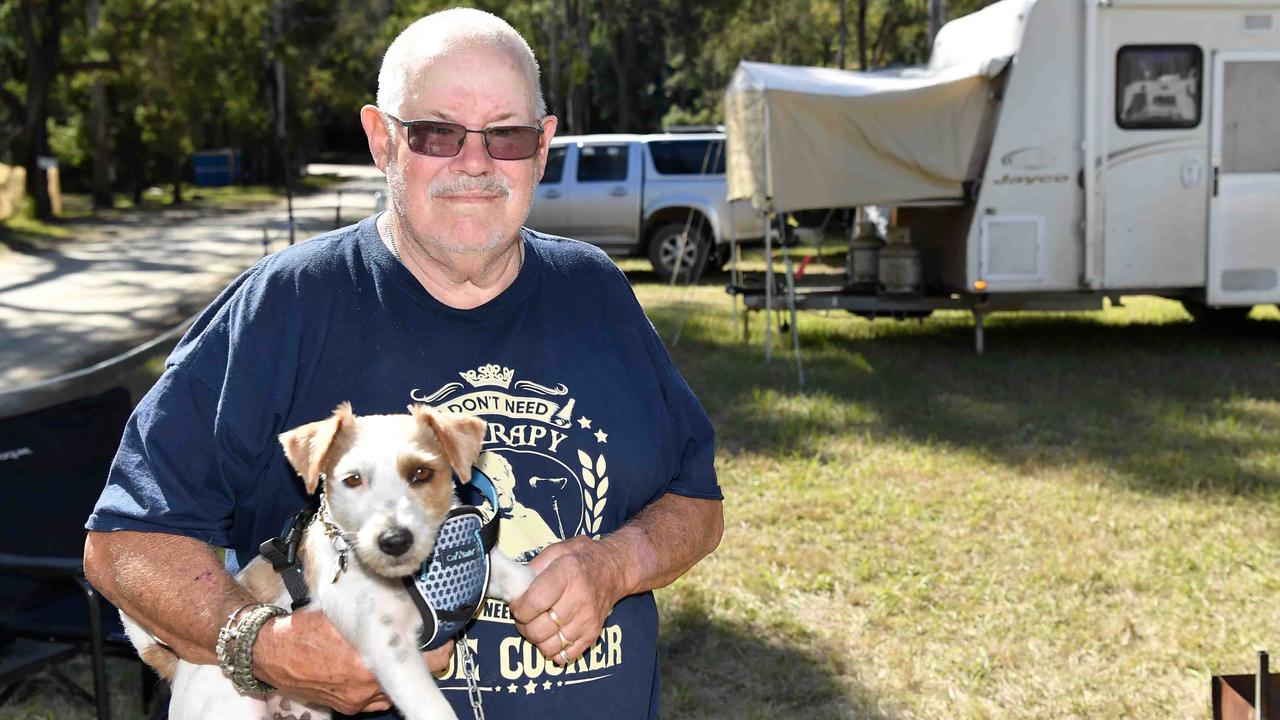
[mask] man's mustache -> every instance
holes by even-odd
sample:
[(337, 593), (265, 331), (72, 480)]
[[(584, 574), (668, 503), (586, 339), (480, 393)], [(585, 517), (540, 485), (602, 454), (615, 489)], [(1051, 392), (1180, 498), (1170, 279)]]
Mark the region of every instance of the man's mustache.
[(493, 175), (484, 175), (479, 177), (463, 176), (458, 176), (431, 183), (429, 190), (430, 198), (437, 198), (454, 195), (473, 194), (493, 194), (505, 198), (510, 196), (510, 188), (508, 182), (503, 178)]

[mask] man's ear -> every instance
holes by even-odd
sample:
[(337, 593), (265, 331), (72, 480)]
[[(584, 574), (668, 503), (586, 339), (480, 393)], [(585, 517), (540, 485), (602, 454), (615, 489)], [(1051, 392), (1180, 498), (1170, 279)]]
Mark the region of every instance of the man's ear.
[(542, 123), (543, 129), (540, 149), (536, 156), (536, 182), (540, 183), (545, 174), (545, 169), (549, 154), (551, 140), (554, 138), (558, 125), (558, 119), (553, 115), (548, 115), (543, 118)]
[(287, 458), (295, 470), (303, 479), (306, 492), (313, 495), (317, 490), (320, 476), (331, 459), (330, 456), (340, 435), (353, 430), (355, 418), (349, 403), (345, 402), (337, 407), (330, 418), (300, 426), (278, 436)]
[(367, 142), (373, 161), (378, 168), (385, 172), (387, 161), (392, 151), (391, 137), (382, 113), (373, 105), (366, 105), (361, 108), (360, 115), (361, 123), (367, 138)]
[(462, 483), (470, 482), (471, 477), (471, 469), (480, 453), (487, 425), (486, 421), (473, 416), (450, 413), (438, 413), (424, 405), (413, 405), (409, 407), (411, 413), (420, 424), (431, 429), (453, 469)]

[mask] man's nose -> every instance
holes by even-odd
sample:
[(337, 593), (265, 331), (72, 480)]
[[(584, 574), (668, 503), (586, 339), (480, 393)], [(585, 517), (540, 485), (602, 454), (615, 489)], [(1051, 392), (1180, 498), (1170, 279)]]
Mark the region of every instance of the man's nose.
[(485, 148), (483, 135), (478, 133), (467, 133), (463, 145), (451, 164), (455, 170), (474, 176), (493, 173), (493, 161)]

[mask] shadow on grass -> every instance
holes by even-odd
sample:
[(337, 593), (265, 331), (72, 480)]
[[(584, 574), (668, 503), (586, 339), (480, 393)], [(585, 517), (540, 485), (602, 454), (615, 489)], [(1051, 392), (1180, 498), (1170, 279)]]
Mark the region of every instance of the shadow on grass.
[[(1099, 467), (1098, 481), (1120, 482), (1133, 488), (1160, 493), (1188, 491), (1272, 495), (1280, 491), (1280, 470), (1274, 460), (1274, 439), (1280, 432), (1280, 322), (1254, 320), (1234, 332), (1210, 332), (1186, 323), (1112, 325), (1087, 316), (1040, 315), (995, 315), (988, 321), (987, 354), (979, 358), (972, 350), (972, 324), (965, 315), (940, 316), (923, 323), (879, 321), (854, 333), (837, 322), (801, 323), (801, 338), (809, 391), (798, 393), (788, 334), (777, 337), (773, 364), (764, 363), (758, 314), (752, 343), (742, 343), (736, 330), (726, 338), (727, 322), (686, 321), (675, 355), (716, 422), (722, 444), (729, 449), (821, 457), (832, 441), (851, 433), (968, 449), (994, 462), (1015, 466)], [(647, 308), (666, 339), (688, 311), (674, 302)]]
[(783, 718), (801, 719), (858, 718), (862, 720), (889, 720), (889, 716), (877, 711), (870, 696), (849, 696), (838, 677), (850, 660), (834, 652), (820, 655), (813, 650), (819, 643), (780, 643), (763, 638), (751, 626), (739, 625), (714, 616), (712, 611), (696, 603), (664, 612), (660, 644), (662, 663), (662, 717), (680, 720), (700, 720), (706, 718), (741, 720)]

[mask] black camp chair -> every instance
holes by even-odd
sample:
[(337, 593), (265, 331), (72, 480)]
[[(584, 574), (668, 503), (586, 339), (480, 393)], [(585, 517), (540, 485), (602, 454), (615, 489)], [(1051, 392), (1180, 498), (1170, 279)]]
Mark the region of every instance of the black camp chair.
[[(101, 490), (131, 408), (129, 392), (118, 388), (100, 394), (0, 420), (0, 486), (6, 494), (0, 504), (0, 704), (35, 672), (48, 671), (61, 686), (96, 705), (98, 719), (107, 720), (110, 715), (105, 665), (106, 654), (134, 656), (114, 608), (84, 580), (82, 561), (85, 522)], [(91, 656), (94, 692), (90, 695), (59, 672), (56, 664), (72, 655), (86, 652)], [(152, 678), (143, 673), (144, 707), (149, 699)]]

